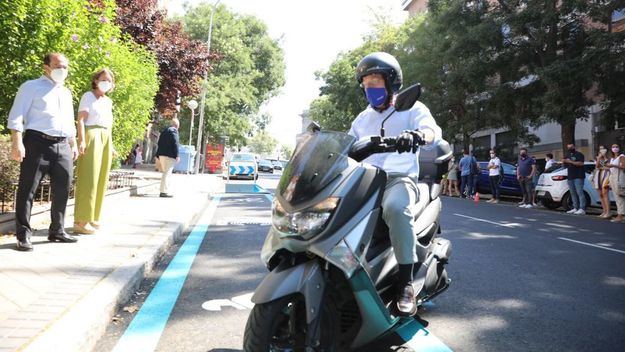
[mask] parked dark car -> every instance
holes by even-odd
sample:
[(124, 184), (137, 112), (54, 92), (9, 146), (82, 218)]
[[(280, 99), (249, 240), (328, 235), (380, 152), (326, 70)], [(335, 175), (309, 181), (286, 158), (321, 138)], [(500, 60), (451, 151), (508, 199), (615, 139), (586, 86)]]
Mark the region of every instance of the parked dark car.
[[(522, 192), (518, 181), (516, 177), (516, 168), (514, 165), (502, 162), (501, 164), (504, 172), (504, 178), (500, 185), (500, 191), (502, 195), (522, 197)], [(479, 161), (478, 164), (481, 170), (477, 183), (477, 189), (479, 193), (491, 194), (491, 190), (489, 180), (489, 170), (487, 167), (489, 162), (485, 161)]]
[(269, 160), (263, 160), (265, 159), (261, 160), (260, 160), (258, 164), (258, 168), (260, 172), (266, 172), (273, 173), (274, 170), (273, 165)]
[(272, 160), (273, 168), (276, 170), (282, 170), (283, 168), (283, 166), (281, 162), (277, 160)]

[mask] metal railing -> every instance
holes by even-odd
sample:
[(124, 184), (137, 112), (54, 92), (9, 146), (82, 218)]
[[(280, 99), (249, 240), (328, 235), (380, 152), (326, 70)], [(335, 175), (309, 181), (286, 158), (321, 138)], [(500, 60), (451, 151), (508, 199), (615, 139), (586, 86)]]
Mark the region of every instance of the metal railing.
[[(131, 187), (133, 186), (134, 175), (134, 171), (120, 170), (114, 170), (110, 172), (107, 190), (113, 190)], [(4, 192), (0, 192), (0, 214), (8, 213), (14, 210), (17, 192), (17, 182), (13, 182), (10, 189), (5, 189)], [(51, 190), (49, 178), (46, 176), (40, 184), (35, 193), (33, 201), (33, 205), (39, 204), (40, 205), (50, 202), (51, 196)], [(70, 192), (69, 197), (73, 199), (74, 195), (75, 182), (73, 182), (70, 188)]]

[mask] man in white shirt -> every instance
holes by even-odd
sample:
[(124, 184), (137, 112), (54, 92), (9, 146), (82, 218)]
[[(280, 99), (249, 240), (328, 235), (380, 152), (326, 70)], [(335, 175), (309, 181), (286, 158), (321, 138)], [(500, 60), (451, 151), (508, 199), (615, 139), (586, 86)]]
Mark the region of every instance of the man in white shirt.
[(43, 61), (44, 75), (38, 79), (27, 81), (20, 86), (8, 117), (8, 126), (12, 135), (12, 158), (21, 163), (15, 210), (16, 224), (17, 250), (30, 252), (33, 248), (30, 239), (32, 232), (30, 220), (33, 198), (35, 192), (45, 174), (49, 175), (52, 195), (51, 214), (51, 224), (48, 231), (48, 240), (70, 243), (77, 240), (64, 231), (64, 218), (73, 172), (73, 161), (79, 156), (75, 140), (76, 132), (71, 92), (63, 84), (68, 72), (68, 60), (63, 54), (52, 53), (45, 56)]
[(501, 163), (500, 159), (496, 155), (495, 149), (490, 149), (490, 160), (488, 165), (489, 175), (489, 179), (491, 190), (492, 198), (486, 202), (491, 203), (498, 203), (500, 198), (500, 188), (501, 178), (500, 169)]
[[(442, 138), (441, 130), (425, 105), (418, 102), (409, 110), (400, 112), (393, 109), (394, 99), (402, 85), (402, 73), (400, 65), (394, 57), (386, 53), (379, 52), (368, 55), (361, 60), (357, 67), (357, 78), (370, 105), (353, 121), (349, 134), (358, 139), (380, 134), (383, 119), (394, 113), (384, 124), (386, 136), (398, 136), (397, 145), (409, 145), (413, 143), (413, 138), (422, 139), (427, 145)], [(413, 221), (413, 215), (410, 206), (416, 202), (419, 196), (416, 185), (419, 172), (418, 155), (418, 149), (415, 156), (411, 152), (401, 153), (381, 153), (370, 156), (363, 161), (387, 171), (388, 180), (382, 202), (383, 217), (389, 228), (390, 237), (399, 266), (400, 294), (397, 300), (397, 308), (403, 315), (413, 315), (416, 311), (415, 295), (412, 280), (414, 263), (418, 262), (415, 247), (416, 236)]]

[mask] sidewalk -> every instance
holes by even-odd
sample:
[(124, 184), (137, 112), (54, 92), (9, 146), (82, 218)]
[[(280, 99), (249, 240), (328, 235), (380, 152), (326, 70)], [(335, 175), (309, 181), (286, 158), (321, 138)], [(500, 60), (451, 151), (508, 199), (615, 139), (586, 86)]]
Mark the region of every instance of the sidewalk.
[[(50, 214), (43, 214), (33, 226), (38, 229), (33, 237), (34, 252), (19, 252), (15, 250), (15, 240), (5, 236), (0, 243), (0, 352), (21, 350), (26, 351), (90, 351), (104, 331), (116, 311), (131, 295), (167, 248), (185, 231), (195, 216), (199, 214), (208, 203), (209, 194), (221, 191), (223, 186), (219, 178), (213, 175), (172, 175), (172, 182), (175, 198), (159, 198), (158, 172), (140, 171), (146, 181), (138, 190), (138, 195), (130, 197), (130, 191), (107, 196), (104, 205), (102, 229), (95, 235), (78, 236), (78, 244), (51, 243), (47, 241), (47, 228)], [(68, 208), (67, 227), (73, 225), (73, 208)]]

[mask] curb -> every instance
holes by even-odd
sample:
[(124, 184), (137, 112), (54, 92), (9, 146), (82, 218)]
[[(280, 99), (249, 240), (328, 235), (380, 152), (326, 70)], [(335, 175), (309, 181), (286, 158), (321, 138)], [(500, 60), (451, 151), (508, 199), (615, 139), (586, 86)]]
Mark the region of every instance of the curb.
[(117, 312), (119, 307), (126, 303), (165, 253), (174, 243), (178, 241), (184, 232), (205, 209), (207, 202), (183, 222), (168, 224), (159, 230), (139, 251), (135, 257), (106, 276), (82, 298), (72, 306), (60, 317), (25, 346), (21, 347), (19, 351), (37, 352), (50, 351), (78, 352), (91, 351), (99, 340), (104, 334), (113, 317)]

